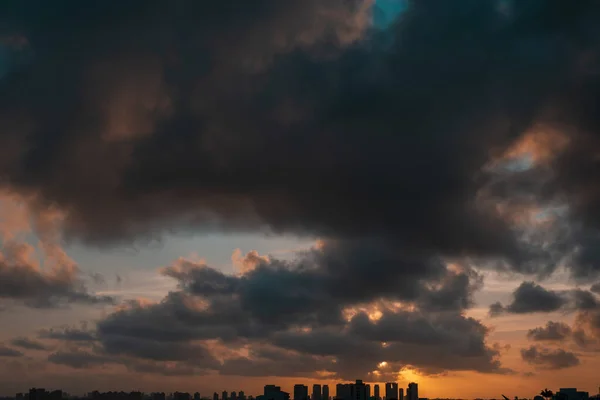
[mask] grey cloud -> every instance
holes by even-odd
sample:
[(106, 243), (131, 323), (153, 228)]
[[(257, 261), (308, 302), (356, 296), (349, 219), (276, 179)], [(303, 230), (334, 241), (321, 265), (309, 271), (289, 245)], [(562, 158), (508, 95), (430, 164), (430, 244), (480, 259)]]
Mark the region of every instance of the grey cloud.
[(498, 302), (491, 305), (489, 312), (491, 316), (497, 316), (505, 313), (522, 314), (539, 312), (544, 313), (559, 311), (559, 310), (573, 312), (598, 309), (600, 302), (595, 294), (589, 291), (578, 289), (556, 291), (547, 289), (540, 285), (533, 282), (525, 281), (513, 292), (513, 296), (512, 302), (505, 306)]
[[(308, 332), (282, 332), (273, 336), (272, 343), (284, 348), (304, 354), (333, 357), (337, 360), (335, 369), (342, 378), (349, 379), (353, 376), (367, 376), (371, 379), (380, 379), (371, 374), (382, 360), (397, 370), (406, 367), (412, 367), (424, 371), (433, 371), (437, 373), (450, 370), (475, 370), (481, 372), (504, 373), (498, 360), (498, 350), (485, 346), (484, 341), (488, 329), (476, 321), (456, 314), (444, 315), (405, 313), (396, 314), (389, 312), (377, 321), (372, 321), (363, 313), (352, 318), (346, 331), (319, 329)], [(363, 360), (359, 367), (353, 360), (357, 358)]]
[(208, 349), (202, 345), (196, 345), (185, 343), (177, 343), (161, 341), (154, 341), (141, 338), (133, 338), (112, 336), (103, 338), (102, 344), (104, 352), (113, 355), (128, 355), (154, 361), (186, 361), (191, 364), (201, 365), (207, 367), (216, 368), (217, 362)]
[(41, 351), (50, 349), (49, 347), (43, 343), (29, 338), (23, 337), (18, 337), (11, 340), (10, 342), (13, 346), (20, 347), (25, 349), (34, 350), (39, 350)]
[(566, 324), (562, 322), (558, 322), (548, 321), (545, 327), (540, 327), (529, 330), (527, 334), (527, 337), (532, 340), (539, 341), (562, 341), (568, 338), (572, 333), (571, 328)]
[[(101, 6), (92, 14), (78, 2), (50, 10), (45, 7), (3, 8), (2, 21), (10, 20), (12, 30), (23, 32), (36, 55), (29, 64), (4, 76), (0, 112), (7, 125), (0, 148), (11, 149), (0, 171), (13, 191), (39, 194), (39, 208), (51, 203), (69, 212), (65, 227), (67, 238), (81, 238), (89, 243), (111, 244), (138, 239), (152, 239), (169, 230), (269, 231), (322, 237), (351, 238), (385, 237), (411, 256), (417, 266), (440, 254), (504, 258), (515, 267), (541, 255), (526, 248), (502, 219), (474, 204), (483, 182), (476, 180), (492, 149), (505, 149), (538, 118), (548, 99), (571, 95), (575, 78), (590, 79), (576, 60), (594, 44), (583, 45), (572, 26), (587, 25), (587, 19), (599, 11), (595, 5), (515, 4), (510, 14), (500, 13), (493, 2), (463, 1), (459, 7), (427, 2), (412, 2), (399, 21), (386, 30), (366, 29), (370, 16), (360, 1), (261, 1), (250, 7), (240, 0), (227, 7), (204, 0), (183, 2), (175, 9), (160, 1), (128, 3), (127, 7)], [(549, 29), (536, 23), (541, 19), (555, 21)], [(20, 130), (30, 130), (25, 145)], [(62, 61), (68, 55), (71, 61), (67, 69)], [(119, 106), (117, 115), (106, 104)], [(131, 96), (123, 96), (123, 88), (130, 88)]]
[(533, 282), (523, 282), (513, 293), (513, 298), (510, 304), (503, 306), (499, 303), (493, 304), (490, 308), (490, 314), (497, 315), (505, 312), (519, 314), (542, 312), (551, 312), (559, 310), (568, 303), (568, 299), (561, 293), (546, 289), (539, 285)]
[(23, 353), (15, 349), (10, 348), (0, 344), (0, 357), (19, 357), (23, 356)]
[(76, 328), (68, 327), (59, 328), (43, 329), (38, 332), (38, 337), (45, 339), (50, 339), (68, 342), (92, 342), (97, 340), (94, 330)]
[(579, 290), (581, 289), (577, 289), (572, 292), (572, 296), (574, 297), (574, 308), (578, 310), (592, 310), (600, 308), (600, 302), (595, 294), (589, 291)]
[(144, 362), (136, 361), (127, 363), (126, 365), (129, 370), (146, 374), (155, 374), (163, 376), (185, 376), (200, 375), (203, 371), (188, 365), (180, 363), (173, 364), (172, 362), (167, 363), (153, 362)]
[(574, 353), (566, 351), (562, 349), (549, 349), (537, 346), (533, 346), (521, 350), (521, 356), (523, 360), (532, 365), (534, 365), (544, 369), (562, 369), (576, 366), (580, 364), (580, 360)]
[(277, 376), (281, 377), (290, 376), (311, 376), (317, 371), (333, 371), (337, 369), (331, 358), (282, 350), (283, 349), (266, 349), (262, 346), (257, 346), (251, 352), (250, 357), (239, 357), (226, 360), (219, 370), (220, 374), (226, 375), (249, 376)]
[[(386, 270), (385, 262), (401, 266), (390, 249), (388, 258), (381, 259), (382, 265), (373, 264), (373, 274), (389, 274), (388, 280), (396, 279), (395, 274), (413, 279), (419, 290), (397, 291), (394, 287), (409, 287), (408, 281), (377, 288), (361, 287), (352, 279), (361, 279), (360, 263), (368, 262), (373, 257), (358, 257), (364, 253), (354, 250), (348, 255), (339, 242), (324, 242), (320, 248), (300, 253), (294, 261), (266, 260), (240, 276), (226, 275), (202, 264), (180, 261), (162, 271), (180, 281), (180, 291), (170, 293), (161, 302), (151, 305), (133, 304), (109, 315), (97, 324), (98, 339), (104, 351), (114, 355), (125, 354), (151, 360), (171, 360), (186, 362), (194, 351), (195, 341), (218, 340), (227, 345), (245, 343), (253, 349), (260, 343), (269, 343), (275, 347), (270, 354), (262, 347), (249, 358), (234, 358), (219, 366), (208, 357), (203, 365), (230, 374), (247, 372), (261, 375), (262, 366), (268, 365), (273, 351), (285, 359), (289, 367), (283, 367), (284, 361), (273, 362), (263, 371), (279, 369), (279, 374), (302, 374), (314, 365), (328, 368), (340, 377), (367, 376), (384, 360), (397, 366), (412, 365), (425, 371), (470, 370), (502, 373), (497, 350), (485, 345), (488, 329), (477, 321), (462, 315), (463, 307), (468, 306), (473, 284), (459, 272), (442, 274), (442, 266), (434, 263), (430, 271)], [(418, 311), (392, 311), (383, 300), (379, 306), (385, 311), (378, 322), (372, 322), (361, 311), (348, 322), (343, 318), (342, 309), (378, 300), (382, 297), (387, 300), (397, 299), (417, 307)], [(350, 359), (360, 353), (366, 359), (364, 365), (356, 366)], [(456, 301), (455, 305), (433, 307), (440, 299)], [(438, 282), (432, 288), (419, 282), (422, 275), (425, 282)], [(308, 333), (297, 332), (297, 327), (310, 328)], [(296, 365), (306, 365), (299, 370)]]
[(31, 263), (30, 256), (31, 248), (28, 244), (9, 242), (4, 242), (0, 250), (0, 298), (20, 301), (26, 305), (38, 308), (55, 307), (71, 303), (94, 304), (113, 304), (115, 299), (109, 296), (97, 296), (89, 292), (80, 278), (76, 268), (66, 267), (48, 272), (44, 272)]
[(104, 356), (85, 351), (75, 350), (69, 351), (61, 351), (48, 355), (48, 361), (55, 364), (64, 365), (78, 369), (85, 369), (96, 366), (102, 366), (108, 363), (114, 362), (114, 360), (109, 357)]
[(503, 305), (499, 302), (494, 302), (496, 303), (491, 304), (489, 308), (489, 315), (493, 317), (501, 315), (505, 312), (505, 309)]

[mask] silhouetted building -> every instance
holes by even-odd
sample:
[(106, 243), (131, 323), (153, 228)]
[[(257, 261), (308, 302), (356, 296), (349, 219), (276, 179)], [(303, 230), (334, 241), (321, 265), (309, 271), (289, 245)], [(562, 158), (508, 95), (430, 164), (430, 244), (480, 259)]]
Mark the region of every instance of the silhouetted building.
[(311, 400), (322, 400), (321, 384), (314, 384), (312, 393)]
[(234, 391), (231, 392), (230, 400), (237, 400), (237, 393)]
[(408, 386), (406, 396), (406, 400), (417, 400), (419, 399), (418, 394), (418, 384), (413, 382), (410, 382)]
[(296, 400), (308, 400), (308, 386), (301, 384), (297, 384), (295, 385), (294, 386), (293, 399)]
[(246, 400), (246, 397), (244, 391), (240, 391), (238, 394), (238, 400)]
[(222, 394), (222, 395), (221, 399), (224, 400), (228, 400), (228, 393), (227, 391), (223, 391)]
[(380, 391), (379, 384), (375, 384), (374, 387), (374, 396), (375, 400), (381, 400), (380, 397)]
[(175, 392), (173, 395), (173, 400), (191, 400), (191, 396), (189, 393), (181, 392)]
[(47, 393), (45, 389), (41, 388), (31, 388), (29, 391), (28, 399), (31, 400), (46, 400), (47, 396)]
[(279, 386), (271, 385), (266, 385), (264, 388), (264, 394), (260, 396), (257, 396), (256, 400), (290, 400), (290, 396), (289, 393), (282, 391)]
[(199, 392), (195, 392), (193, 398), (195, 400), (201, 400), (201, 397)]
[(398, 400), (404, 400), (404, 390), (403, 388), (399, 388), (398, 393)]
[(328, 400), (330, 399), (329, 390), (329, 386), (327, 385), (323, 385), (322, 390), (322, 400)]
[(217, 391), (216, 393), (215, 391), (213, 395), (213, 400), (219, 400), (218, 395)]
[(354, 394), (353, 399), (356, 400), (369, 400), (370, 394), (370, 386), (365, 384), (364, 384), (362, 380), (356, 380), (355, 384), (353, 385), (354, 389)]
[(62, 390), (55, 390), (49, 393), (48, 394), (47, 399), (52, 400), (63, 400), (64, 395)]
[(589, 398), (589, 392), (578, 391), (576, 388), (560, 388), (558, 392), (556, 393), (555, 397), (567, 400), (588, 400)]
[(336, 399), (341, 400), (369, 400), (370, 396), (370, 385), (364, 384), (362, 380), (357, 380), (352, 384), (336, 384)]
[[(156, 393), (152, 393), (150, 397), (151, 397), (152, 400), (166, 400), (166, 396), (164, 392), (154, 392)], [(217, 398), (216, 400), (218, 400)]]
[(386, 400), (398, 400), (398, 383), (392, 382), (387, 382), (385, 385), (385, 392)]
[(351, 400), (351, 394), (350, 385), (348, 384), (342, 384), (340, 383), (336, 385), (336, 395), (335, 399), (338, 400)]

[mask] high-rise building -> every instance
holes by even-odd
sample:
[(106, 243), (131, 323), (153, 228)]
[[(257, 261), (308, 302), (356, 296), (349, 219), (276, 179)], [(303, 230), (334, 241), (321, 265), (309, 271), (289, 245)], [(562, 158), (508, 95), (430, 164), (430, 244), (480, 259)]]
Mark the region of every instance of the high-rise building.
[(374, 387), (374, 396), (375, 400), (381, 400), (380, 397), (380, 391), (379, 384), (375, 384)]
[(175, 392), (173, 395), (173, 400), (191, 400), (191, 396), (189, 393), (185, 392)]
[(222, 394), (221, 400), (228, 400), (228, 393), (227, 391), (223, 391)]
[(296, 400), (308, 400), (308, 386), (301, 384), (297, 384), (295, 385), (294, 386), (293, 399)]
[(368, 400), (370, 396), (370, 386), (365, 384), (364, 384), (362, 380), (356, 380), (355, 384), (353, 385), (354, 389), (354, 393), (353, 400)]
[(418, 394), (418, 384), (413, 382), (410, 382), (408, 386), (406, 396), (406, 400), (417, 400), (419, 399)]
[(46, 397), (47, 393), (45, 389), (41, 388), (32, 388), (29, 390), (29, 394), (28, 399), (31, 400), (44, 400)]
[(200, 394), (199, 392), (195, 392), (193, 398), (195, 400), (200, 400), (201, 398)]
[(356, 382), (352, 384), (336, 384), (336, 400), (369, 400), (370, 396), (370, 385), (364, 384), (362, 380), (356, 380)]
[(348, 384), (344, 384), (338, 383), (336, 386), (336, 395), (335, 399), (338, 400), (351, 400), (350, 385)]
[(238, 400), (237, 397), (237, 393), (234, 391), (231, 392), (230, 400)]
[(319, 384), (314, 384), (312, 393), (311, 400), (322, 400), (322, 396), (321, 385)]
[(213, 400), (219, 400), (218, 397), (218, 393), (216, 392), (214, 392), (213, 396)]
[(329, 386), (327, 385), (323, 385), (322, 390), (322, 400), (328, 400), (330, 399), (329, 390)]
[(238, 400), (246, 400), (246, 397), (244, 391), (240, 391), (238, 394)]
[(289, 400), (290, 398), (289, 393), (281, 391), (281, 389), (279, 386), (271, 385), (266, 385), (264, 388), (264, 394), (260, 396), (257, 396), (257, 400)]
[(398, 400), (398, 383), (394, 382), (387, 382), (385, 385), (385, 394), (386, 400)]
[(398, 400), (404, 400), (404, 390), (403, 388), (399, 388)]

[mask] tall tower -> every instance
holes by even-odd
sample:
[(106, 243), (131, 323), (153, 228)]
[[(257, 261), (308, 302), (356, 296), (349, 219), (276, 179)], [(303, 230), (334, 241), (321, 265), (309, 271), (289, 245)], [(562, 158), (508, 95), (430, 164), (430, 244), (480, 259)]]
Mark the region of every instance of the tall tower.
[(398, 383), (394, 382), (389, 382), (385, 384), (385, 392), (386, 400), (398, 400)]
[(313, 390), (311, 400), (322, 400), (321, 384), (314, 384), (313, 386)]
[(407, 399), (405, 400), (417, 400), (419, 399), (418, 394), (418, 384), (413, 382), (409, 383), (407, 391)]
[(404, 390), (403, 388), (399, 388), (398, 400), (404, 400)]
[(308, 386), (301, 384), (298, 384), (294, 385), (294, 400), (308, 400)]
[(380, 400), (380, 391), (379, 384), (374, 384), (374, 394), (375, 400)]
[(228, 395), (227, 391), (223, 391), (222, 394), (222, 398), (220, 399), (224, 400), (228, 400)]
[(370, 389), (362, 380), (356, 380), (355, 384), (351, 386), (351, 390), (354, 389), (352, 395), (352, 399), (357, 400), (368, 400)]
[(322, 400), (329, 400), (329, 389), (328, 385), (323, 385), (322, 390)]

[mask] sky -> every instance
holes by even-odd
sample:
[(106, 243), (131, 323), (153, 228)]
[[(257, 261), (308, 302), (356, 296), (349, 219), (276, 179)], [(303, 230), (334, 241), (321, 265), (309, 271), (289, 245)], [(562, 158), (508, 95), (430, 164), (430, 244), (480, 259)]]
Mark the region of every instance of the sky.
[(361, 379), (373, 383), (418, 381), (420, 396), (466, 398), (532, 397), (544, 388), (575, 387), (596, 394), (600, 364), (600, 167), (600, 120), (595, 109), (600, 95), (600, 3), (593, 0), (420, 0), (225, 0), (62, 2), (8, 0), (0, 3), (0, 386), (6, 396), (37, 386), (78, 394), (93, 390), (192, 391), (207, 395), (225, 390), (259, 394), (265, 384), (330, 384)]

